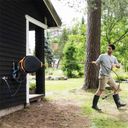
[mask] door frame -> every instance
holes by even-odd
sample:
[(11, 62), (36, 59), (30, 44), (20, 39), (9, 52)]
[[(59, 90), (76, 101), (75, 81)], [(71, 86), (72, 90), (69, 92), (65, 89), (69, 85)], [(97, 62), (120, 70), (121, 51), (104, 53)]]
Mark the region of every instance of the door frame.
[[(35, 25), (44, 29), (45, 30), (49, 27), (45, 24), (30, 16), (29, 15), (25, 15), (26, 23), (26, 55), (29, 55), (29, 23), (31, 23)], [(26, 85), (26, 104), (29, 105), (30, 104), (29, 97), (29, 78), (28, 80), (29, 76), (28, 78), (29, 74), (27, 74)]]

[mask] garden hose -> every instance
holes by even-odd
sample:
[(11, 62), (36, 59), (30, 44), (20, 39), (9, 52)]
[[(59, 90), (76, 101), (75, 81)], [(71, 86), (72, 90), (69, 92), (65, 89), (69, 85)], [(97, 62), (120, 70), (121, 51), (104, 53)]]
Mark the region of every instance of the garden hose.
[(16, 96), (16, 95), (19, 91), (23, 83), (26, 79), (26, 73), (32, 73), (38, 71), (41, 66), (41, 62), (37, 57), (31, 56), (25, 56), (24, 58), (20, 60), (18, 64), (16, 64), (13, 60), (12, 69), (11, 76), (12, 80), (13, 80), (18, 84), (19, 84), (16, 90), (14, 91), (16, 92), (12, 92), (11, 87), (11, 86), (8, 81), (8, 77), (3, 76), (1, 79), (3, 80), (7, 87), (9, 91), (10, 96), (12, 97)]
[(10, 84), (9, 84), (7, 79), (9, 78), (6, 78), (5, 76), (1, 78), (5, 83), (6, 84), (9, 91), (11, 97), (17, 96), (16, 95), (19, 91), (22, 85), (22, 83), (19, 84), (18, 87), (14, 93), (13, 91), (12, 93), (11, 88)]

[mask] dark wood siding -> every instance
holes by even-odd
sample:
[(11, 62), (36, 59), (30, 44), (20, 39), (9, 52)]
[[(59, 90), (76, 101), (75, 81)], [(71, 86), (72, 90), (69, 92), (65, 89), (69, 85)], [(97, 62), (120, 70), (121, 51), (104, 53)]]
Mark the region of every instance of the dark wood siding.
[[(43, 22), (44, 20), (43, 15), (40, 10), (40, 8), (38, 11), (38, 3), (36, 3), (36, 0), (0, 0), (0, 77), (1, 79), (4, 75), (5, 76), (9, 77), (10, 75), (13, 60), (16, 61), (17, 61), (26, 55), (26, 25), (25, 14), (27, 14)], [(26, 83), (25, 81), (23, 82), (21, 87), (16, 96), (11, 97), (8, 89), (4, 82), (0, 79), (0, 109), (1, 109), (25, 103), (26, 99)], [(19, 85), (9, 79), (8, 81), (11, 86), (11, 91), (14, 92), (16, 92), (15, 91)]]

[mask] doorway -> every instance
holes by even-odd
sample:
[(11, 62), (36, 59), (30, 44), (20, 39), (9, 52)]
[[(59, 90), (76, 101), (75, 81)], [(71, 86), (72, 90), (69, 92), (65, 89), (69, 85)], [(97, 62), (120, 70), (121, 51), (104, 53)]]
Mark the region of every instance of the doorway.
[[(48, 29), (47, 28), (47, 27), (48, 26), (43, 23), (39, 21), (28, 15), (25, 15), (26, 21), (26, 55), (32, 55), (36, 54), (33, 52), (36, 52), (37, 48), (35, 48), (35, 43), (36, 45), (35, 39), (36, 41), (35, 36), (37, 36), (37, 34), (36, 34), (37, 32), (35, 34), (35, 28), (34, 28), (36, 25), (36, 28), (40, 28), (44, 30)], [(35, 97), (42, 96), (41, 94), (39, 95), (40, 94), (35, 94), (31, 95), (30, 92), (29, 87), (31, 75), (29, 74), (27, 74), (26, 87), (26, 104), (30, 104), (30, 100), (35, 99)], [(36, 82), (37, 81), (35, 77), (35, 75), (32, 79), (34, 80), (34, 78)], [(39, 87), (38, 89), (40, 89)], [(30, 29), (31, 28), (33, 29)]]

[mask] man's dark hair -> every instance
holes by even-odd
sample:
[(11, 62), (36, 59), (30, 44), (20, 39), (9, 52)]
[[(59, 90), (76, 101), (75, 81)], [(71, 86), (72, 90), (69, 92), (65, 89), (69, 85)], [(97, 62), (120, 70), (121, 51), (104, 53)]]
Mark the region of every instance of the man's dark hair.
[(111, 50), (115, 50), (115, 46), (116, 45), (112, 44), (107, 45), (113, 49)]

